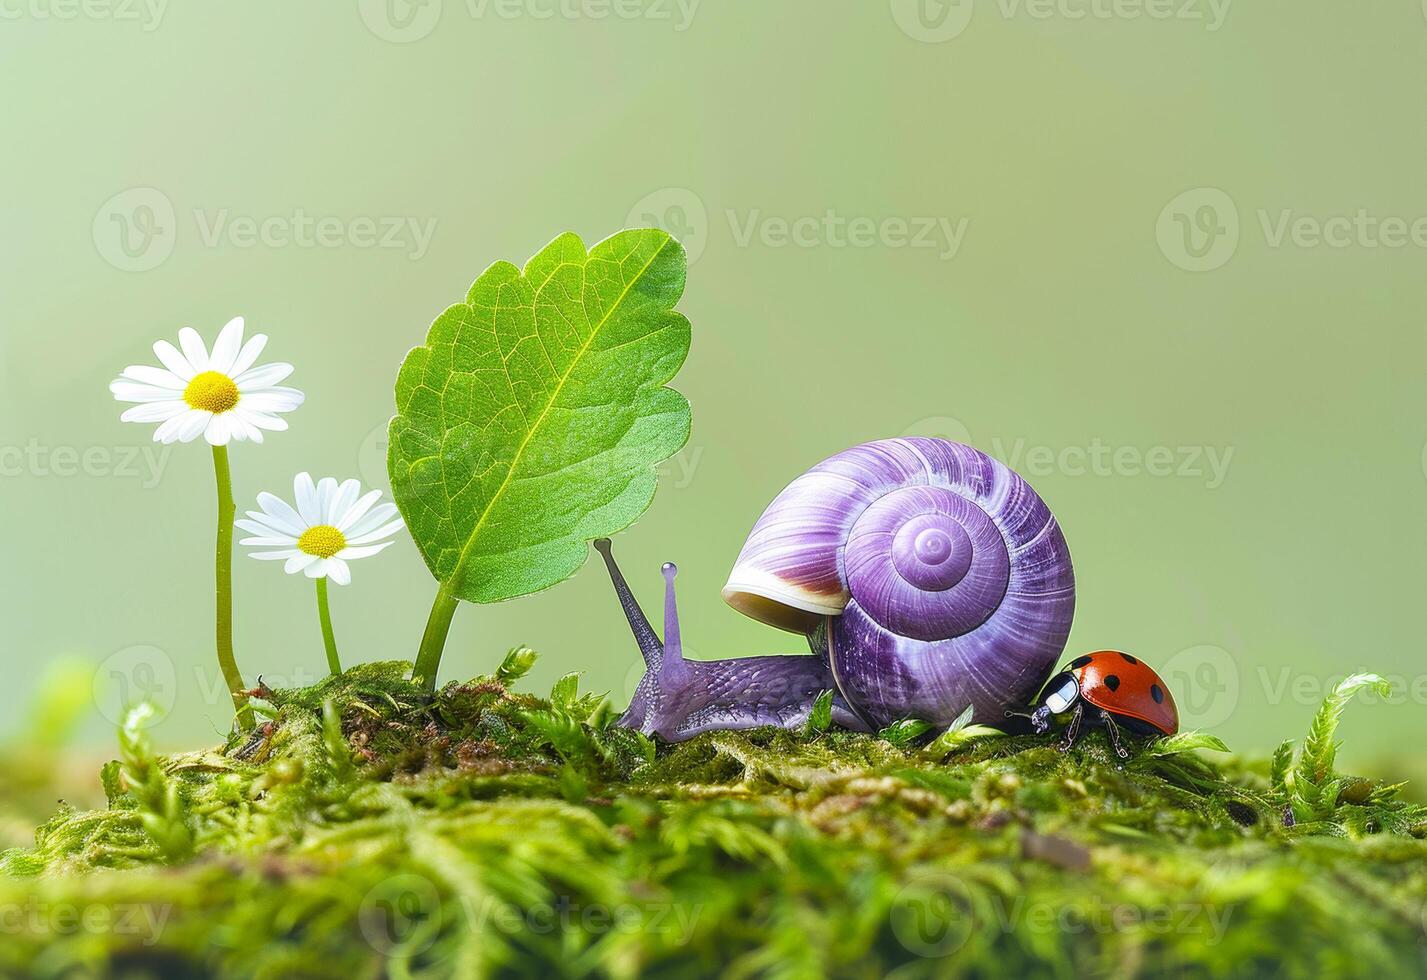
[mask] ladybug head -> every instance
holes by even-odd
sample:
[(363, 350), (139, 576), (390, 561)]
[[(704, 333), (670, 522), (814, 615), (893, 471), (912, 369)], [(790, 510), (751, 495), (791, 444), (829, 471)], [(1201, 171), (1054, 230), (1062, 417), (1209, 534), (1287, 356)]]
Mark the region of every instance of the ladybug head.
[(1029, 713), (1006, 711), (1007, 716), (1015, 715), (1029, 718), (1036, 733), (1043, 734), (1050, 730), (1051, 717), (1069, 710), (1080, 697), (1080, 690), (1078, 681), (1072, 672), (1067, 671), (1053, 677), (1046, 686), (1040, 704)]

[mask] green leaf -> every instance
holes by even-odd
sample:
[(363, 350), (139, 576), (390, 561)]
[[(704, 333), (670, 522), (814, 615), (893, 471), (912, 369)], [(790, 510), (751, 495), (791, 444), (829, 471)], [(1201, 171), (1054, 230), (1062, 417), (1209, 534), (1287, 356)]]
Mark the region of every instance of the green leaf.
[(538, 657), (537, 652), (528, 647), (520, 646), (508, 651), (496, 672), (496, 679), (506, 687), (510, 687), (515, 681), (524, 676), (531, 670)]
[(1004, 732), (986, 725), (974, 725), (970, 723), (974, 712), (974, 706), (968, 705), (966, 709), (952, 722), (950, 726), (924, 748), (923, 752), (933, 756), (942, 757), (981, 738), (1003, 736)]
[(810, 735), (827, 731), (831, 727), (832, 717), (832, 707), (833, 693), (830, 689), (820, 693), (816, 698), (811, 709), (805, 728), (805, 733)]
[(1293, 740), (1289, 739), (1282, 742), (1274, 752), (1270, 772), (1270, 779), (1272, 787), (1279, 793), (1286, 793), (1289, 773), (1293, 762)]
[(588, 251), (576, 234), (563, 234), (521, 268), (501, 261), (478, 277), (465, 299), (436, 318), (423, 345), (407, 354), (395, 384), (398, 414), (390, 424), (388, 462), (395, 500), (431, 572), (451, 595), (474, 602), (499, 601), (548, 588), (572, 574), (587, 559), (587, 541), (623, 530), (646, 510), (655, 491), (657, 464), (675, 454), (687, 441), (692, 416), (684, 396), (665, 386), (687, 358), (690, 323), (673, 309), (685, 286), (686, 260), (682, 247), (661, 230), (621, 231)]
[(911, 718), (897, 721), (878, 732), (879, 737), (899, 747), (903, 747), (909, 744), (932, 728), (931, 723), (919, 719)]
[(1196, 731), (1187, 731), (1157, 739), (1149, 747), (1150, 754), (1154, 756), (1166, 756), (1196, 750), (1206, 750), (1226, 753), (1230, 751), (1226, 744), (1218, 737), (1208, 733)]
[(570, 672), (560, 677), (553, 685), (549, 700), (556, 708), (567, 709), (577, 696), (579, 672)]
[(1308, 787), (1321, 787), (1332, 773), (1336, 754), (1335, 733), (1343, 711), (1353, 696), (1363, 689), (1372, 689), (1384, 698), (1391, 694), (1391, 684), (1378, 674), (1362, 673), (1347, 677), (1334, 688), (1325, 699), (1314, 719), (1304, 743), (1295, 778), (1295, 787), (1305, 800), (1317, 800), (1320, 794), (1308, 792)]

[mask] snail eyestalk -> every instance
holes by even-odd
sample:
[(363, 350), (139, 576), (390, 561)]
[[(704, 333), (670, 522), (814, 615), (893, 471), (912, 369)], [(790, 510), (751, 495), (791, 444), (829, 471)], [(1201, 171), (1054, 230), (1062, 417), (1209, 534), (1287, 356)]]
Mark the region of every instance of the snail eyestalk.
[(215, 554), (215, 591), (216, 597), (215, 620), (216, 650), (220, 668), (232, 698), (237, 722), (241, 730), (251, 730), (254, 725), (254, 715), (246, 694), (247, 689), (235, 659), (232, 634), (232, 547), (235, 511), (230, 469), (226, 446), (214, 446), (213, 451), (217, 496), (218, 521)]
[(664, 647), (635, 598), (612, 554), (610, 538), (599, 538), (592, 543), (603, 558), (617, 596), (635, 639), (647, 670), (658, 671)]
[(323, 576), (315, 579), (319, 619), (329, 668), (332, 675), (340, 675), (342, 671), (330, 615), (327, 578)]
[(685, 667), (686, 663), (682, 655), (681, 640), (676, 601), (675, 580), (677, 573), (677, 566), (670, 562), (663, 565), (661, 570), (665, 580), (665, 624), (663, 648), (663, 673), (665, 683), (676, 686), (684, 679), (686, 672)]

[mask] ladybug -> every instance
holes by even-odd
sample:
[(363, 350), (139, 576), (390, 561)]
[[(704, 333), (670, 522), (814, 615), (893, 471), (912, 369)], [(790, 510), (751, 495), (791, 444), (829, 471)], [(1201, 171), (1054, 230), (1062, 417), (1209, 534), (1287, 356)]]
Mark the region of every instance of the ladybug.
[(1154, 670), (1135, 657), (1119, 651), (1104, 650), (1078, 657), (1045, 685), (1038, 705), (1029, 711), (1006, 711), (1007, 716), (1027, 717), (1038, 734), (1050, 730), (1052, 716), (1072, 712), (1060, 750), (1069, 751), (1082, 735), (1084, 722), (1104, 727), (1117, 754), (1123, 759), (1129, 756), (1119, 737), (1120, 725), (1135, 735), (1173, 735), (1179, 728), (1177, 708), (1168, 687)]

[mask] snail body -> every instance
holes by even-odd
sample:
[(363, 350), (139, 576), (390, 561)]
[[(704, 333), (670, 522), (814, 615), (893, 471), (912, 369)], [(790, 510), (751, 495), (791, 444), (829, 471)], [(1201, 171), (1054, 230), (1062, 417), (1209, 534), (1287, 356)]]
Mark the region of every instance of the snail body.
[(732, 607), (764, 623), (807, 636), (814, 656), (770, 656), (708, 662), (685, 661), (680, 651), (671, 565), (666, 567), (666, 635), (661, 645), (623, 582), (606, 543), (598, 541), (648, 669), (622, 722), (673, 741), (713, 728), (801, 725), (820, 691), (833, 691), (834, 720), (848, 728), (874, 730), (908, 717), (946, 726), (971, 706), (975, 721), (1001, 720), (1007, 706), (1028, 703), (1050, 675), (1066, 642), (1074, 610), (1074, 581), (1069, 552), (1058, 524), (1034, 489), (1008, 467), (969, 446), (932, 438), (901, 438), (865, 443), (826, 459), (787, 485), (756, 522), (722, 592)]

